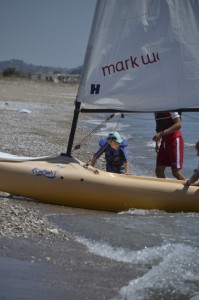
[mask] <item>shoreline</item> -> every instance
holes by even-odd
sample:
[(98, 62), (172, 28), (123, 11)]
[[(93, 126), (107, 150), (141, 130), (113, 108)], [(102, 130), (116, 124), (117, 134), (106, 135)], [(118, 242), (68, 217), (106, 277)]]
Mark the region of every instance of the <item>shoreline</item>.
[[(111, 263), (115, 268), (110, 267), (110, 262), (106, 259), (95, 255), (87, 251), (86, 247), (77, 242), (73, 233), (62, 230), (48, 221), (48, 216), (57, 214), (64, 215), (75, 215), (82, 217), (90, 212), (85, 210), (42, 203), (0, 192), (0, 254), (1, 274), (0, 279), (2, 287), (0, 291), (0, 297), (10, 300), (15, 299), (54, 299), (70, 299), (102, 299), (102, 294), (106, 300), (117, 294), (118, 286), (124, 285), (127, 279), (132, 278), (132, 274), (127, 274), (120, 278), (120, 273), (117, 269), (117, 281), (112, 278), (113, 268), (118, 269), (118, 263)], [(29, 82), (21, 80), (4, 80), (0, 79), (0, 108), (2, 112), (1, 125), (1, 152), (25, 156), (42, 156), (65, 152), (74, 110), (74, 100), (78, 85), (61, 85), (45, 83)], [(75, 140), (81, 140), (86, 133), (86, 128), (80, 127)], [(87, 160), (90, 154), (85, 151), (81, 151), (77, 158), (83, 160)], [(104, 283), (104, 274), (109, 278), (108, 283)], [(24, 108), (28, 112), (21, 112)], [(8, 287), (12, 285), (12, 292)]]
[[(72, 95), (68, 100), (63, 97), (67, 94), (75, 94), (78, 86), (70, 85), (60, 85), (23, 80), (6, 80), (0, 79), (0, 105), (2, 113), (1, 124), (1, 151), (24, 156), (45, 156), (64, 151), (64, 142), (68, 133), (70, 124), (69, 115), (73, 108), (73, 99)], [(36, 236), (45, 240), (54, 237), (61, 239), (65, 239), (65, 233), (60, 232), (50, 224), (45, 217), (46, 213), (61, 213), (68, 209), (59, 206), (47, 205), (34, 201), (23, 200), (23, 198), (11, 196), (8, 193), (0, 192), (0, 240), (9, 238), (9, 244), (13, 238), (30, 240)], [(0, 250), (0, 255), (7, 255), (7, 248), (2, 247)], [(21, 113), (22, 108), (27, 110), (31, 113)], [(52, 104), (53, 100), (56, 105)], [(67, 118), (66, 124), (64, 124)]]
[[(1, 141), (1, 147), (0, 151), (21, 156), (30, 156), (32, 157), (58, 155), (66, 151), (70, 128), (72, 122), (75, 96), (79, 85), (71, 84), (62, 84), (15, 79), (7, 80), (0, 79), (0, 108), (2, 112), (2, 117), (0, 121), (1, 127), (0, 133)], [(20, 200), (20, 197), (12, 198), (8, 193), (0, 192), (0, 237), (7, 236), (7, 219), (12, 226), (17, 225), (22, 232), (31, 232), (31, 219), (38, 219), (39, 228), (38, 226), (39, 233), (43, 232), (47, 233), (45, 226), (41, 221), (44, 215), (40, 216), (39, 213), (42, 210), (45, 215), (45, 209), (48, 208), (60, 211), (60, 207), (50, 205), (46, 206), (37, 202), (27, 201)], [(19, 224), (22, 219), (17, 223), (17, 217), (20, 217), (20, 213), (27, 217), (26, 223), (30, 224), (30, 228), (20, 228)], [(86, 134), (86, 128), (78, 128), (78, 131), (74, 141), (76, 141)], [(88, 153), (81, 151), (76, 157), (83, 160), (88, 158)], [(18, 229), (15, 236), (24, 236), (27, 234), (20, 234)], [(19, 212), (15, 213), (15, 205), (20, 207)], [(35, 214), (28, 216), (32, 209)], [(13, 231), (10, 231), (10, 235), (14, 237)], [(37, 207), (40, 207), (37, 213)], [(6, 215), (2, 213), (6, 211)], [(23, 110), (28, 112), (21, 112)]]

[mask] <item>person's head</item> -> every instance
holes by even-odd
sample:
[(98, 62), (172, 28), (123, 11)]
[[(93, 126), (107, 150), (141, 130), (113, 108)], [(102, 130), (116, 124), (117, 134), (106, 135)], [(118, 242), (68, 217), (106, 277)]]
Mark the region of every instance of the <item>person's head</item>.
[(108, 139), (109, 145), (112, 147), (110, 148), (116, 149), (118, 148), (123, 141), (123, 140), (120, 135), (117, 131), (113, 132), (108, 135)]
[(198, 156), (199, 156), (199, 142), (198, 140), (195, 146), (196, 151)]

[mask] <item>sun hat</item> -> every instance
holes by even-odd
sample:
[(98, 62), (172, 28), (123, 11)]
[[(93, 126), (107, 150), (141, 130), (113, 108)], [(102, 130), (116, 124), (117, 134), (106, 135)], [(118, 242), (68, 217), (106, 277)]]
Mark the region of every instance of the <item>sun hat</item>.
[(110, 133), (108, 137), (109, 140), (112, 140), (116, 142), (117, 143), (121, 144), (123, 141), (123, 140), (120, 135), (117, 131)]

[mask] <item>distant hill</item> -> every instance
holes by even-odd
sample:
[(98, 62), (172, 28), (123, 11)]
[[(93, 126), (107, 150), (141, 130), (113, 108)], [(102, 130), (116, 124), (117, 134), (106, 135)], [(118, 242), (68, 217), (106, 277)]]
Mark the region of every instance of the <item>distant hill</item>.
[(80, 75), (82, 70), (82, 66), (79, 66), (75, 68), (71, 69), (58, 67), (38, 66), (32, 64), (28, 64), (23, 61), (24, 60), (13, 59), (12, 60), (2, 61), (0, 63), (0, 73), (2, 73), (5, 69), (10, 68), (16, 68), (17, 71), (22, 75), (26, 76), (31, 74), (42, 73), (51, 73), (70, 74), (76, 74)]

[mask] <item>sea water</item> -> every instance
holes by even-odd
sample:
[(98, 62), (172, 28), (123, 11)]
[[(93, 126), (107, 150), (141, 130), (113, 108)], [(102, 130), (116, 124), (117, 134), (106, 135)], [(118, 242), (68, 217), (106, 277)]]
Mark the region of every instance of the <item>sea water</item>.
[[(151, 139), (155, 134), (155, 125), (154, 114), (150, 113), (126, 113), (122, 119), (120, 114), (118, 114), (99, 131), (95, 134), (96, 142), (96, 149), (98, 149), (98, 141), (100, 137), (106, 137), (110, 131), (111, 132), (115, 130), (119, 132), (123, 138), (128, 139), (128, 146), (126, 149), (130, 165), (130, 173), (136, 175), (155, 176), (155, 167), (156, 161), (155, 142)], [(184, 163), (182, 172), (185, 177), (188, 178), (192, 175), (193, 171), (198, 165), (198, 158), (196, 155), (195, 144), (199, 139), (197, 128), (199, 121), (199, 113), (182, 113), (182, 126), (181, 131), (183, 135), (185, 145), (184, 154)], [(83, 126), (89, 127), (93, 129), (106, 119), (107, 115), (98, 119), (93, 113), (90, 118), (85, 121), (82, 121)], [(170, 168), (166, 168), (166, 177), (172, 177)]]
[[(112, 299), (119, 300), (158, 300), (163, 299), (176, 300), (189, 299), (194, 300), (199, 299), (199, 213), (168, 213), (164, 211), (152, 210), (130, 210), (126, 212), (112, 213), (82, 210), (81, 214), (76, 213), (74, 208), (74, 213), (69, 215), (50, 216), (50, 221), (55, 223), (61, 228), (74, 234), (77, 243), (81, 243), (90, 253), (109, 260), (111, 269), (111, 262), (117, 262), (129, 268), (129, 273), (133, 269), (142, 271), (142, 275), (132, 277), (122, 286), (118, 286), (118, 290)], [(152, 138), (155, 133), (155, 123), (153, 114), (126, 114), (124, 118), (116, 117), (116, 120), (109, 123), (96, 134), (96, 140), (102, 136), (106, 136), (111, 131), (118, 130), (124, 138), (128, 139), (129, 144), (127, 151), (130, 163), (130, 172), (136, 175), (155, 176), (154, 172), (156, 155)], [(197, 164), (197, 158), (194, 146), (199, 137), (197, 131), (199, 115), (192, 113), (183, 113), (182, 118), (182, 131), (185, 143), (185, 155), (183, 173), (186, 178), (190, 177)], [(88, 126), (92, 129), (104, 120), (93, 117), (82, 123), (82, 126)], [(170, 169), (168, 168), (166, 177), (172, 177)], [(99, 147), (96, 142), (96, 149)]]

